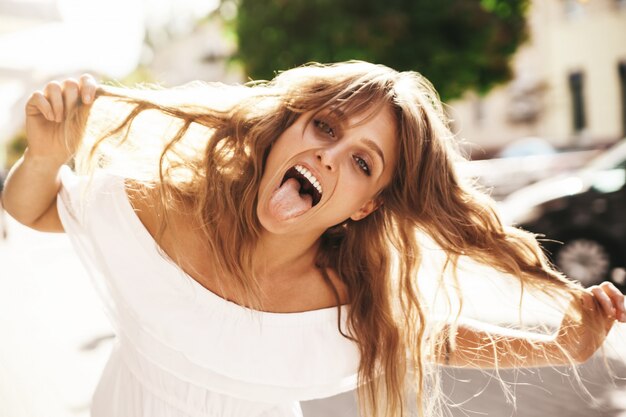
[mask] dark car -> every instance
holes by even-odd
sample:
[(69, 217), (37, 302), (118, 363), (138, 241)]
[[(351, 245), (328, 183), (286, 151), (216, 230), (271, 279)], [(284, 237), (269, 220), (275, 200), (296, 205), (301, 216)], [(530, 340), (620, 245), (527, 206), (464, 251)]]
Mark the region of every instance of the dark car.
[(547, 240), (542, 243), (552, 260), (563, 273), (588, 287), (609, 279), (622, 288), (626, 289), (624, 268), (626, 264), (626, 140), (623, 140), (594, 159), (582, 169), (574, 173), (538, 182), (512, 193), (502, 204), (502, 212), (507, 221), (529, 231), (544, 235)]

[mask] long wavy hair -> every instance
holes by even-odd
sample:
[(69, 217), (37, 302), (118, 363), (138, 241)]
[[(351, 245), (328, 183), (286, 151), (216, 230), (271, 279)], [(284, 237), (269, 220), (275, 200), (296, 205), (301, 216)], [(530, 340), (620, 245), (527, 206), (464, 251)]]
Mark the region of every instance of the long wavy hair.
[[(328, 65), (312, 64), (282, 72), (274, 80), (238, 86), (196, 83), (172, 90), (101, 87), (85, 134), (77, 127), (84, 138), (76, 158), (77, 170), (89, 171), (98, 166), (116, 164), (125, 167), (125, 175), (152, 186), (161, 195), (162, 231), (168, 227), (168, 213), (184, 209), (201, 221), (201, 231), (219, 276), (228, 277), (229, 288), (235, 288), (251, 307), (261, 308), (251, 262), (261, 227), (256, 213), (259, 185), (271, 145), (302, 113), (339, 107), (345, 115), (369, 114), (385, 105), (392, 109), (395, 120), (398, 145), (397, 164), (391, 182), (380, 194), (383, 205), (361, 221), (348, 221), (327, 230), (322, 236), (316, 264), (322, 269), (334, 269), (347, 288), (349, 299), (346, 336), (354, 340), (360, 349), (359, 397), (362, 413), (386, 417), (407, 415), (405, 389), (409, 380), (420, 410), (424, 410), (426, 364), (435, 357), (451, 354), (450, 331), (429, 332), (428, 314), (420, 295), (418, 270), (422, 259), (421, 236), (428, 236), (445, 252), (447, 267), (455, 270), (461, 257), (469, 257), (517, 278), (524, 288), (535, 288), (554, 296), (580, 297), (580, 290), (552, 268), (532, 234), (502, 225), (492, 200), (456, 174), (455, 164), (462, 160), (439, 98), (430, 83), (417, 72), (399, 72), (380, 65), (354, 61)], [(162, 125), (144, 121), (157, 117)], [(85, 121), (86, 109), (76, 120)]]

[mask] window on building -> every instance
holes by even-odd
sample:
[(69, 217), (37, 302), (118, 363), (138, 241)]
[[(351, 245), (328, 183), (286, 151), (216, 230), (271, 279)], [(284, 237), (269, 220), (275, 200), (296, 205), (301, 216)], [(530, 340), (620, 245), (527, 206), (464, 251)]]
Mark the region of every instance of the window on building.
[(581, 132), (586, 126), (586, 119), (584, 97), (584, 74), (581, 72), (574, 72), (569, 75), (569, 86), (572, 105), (573, 127), (575, 132)]
[(619, 87), (620, 95), (622, 99), (622, 136), (626, 137), (626, 61), (620, 62), (617, 66), (617, 71), (619, 75)]

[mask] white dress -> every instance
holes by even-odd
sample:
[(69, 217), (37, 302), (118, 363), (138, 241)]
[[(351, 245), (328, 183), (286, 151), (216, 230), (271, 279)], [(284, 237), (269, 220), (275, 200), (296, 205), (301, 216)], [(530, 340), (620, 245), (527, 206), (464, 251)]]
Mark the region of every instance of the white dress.
[[(61, 221), (77, 252), (93, 278), (116, 333), (116, 342), (93, 398), (92, 417), (294, 417), (303, 415), (298, 402), (330, 396), (356, 388), (359, 355), (357, 345), (339, 334), (337, 307), (299, 313), (268, 313), (251, 310), (228, 301), (204, 288), (159, 252), (156, 243), (137, 217), (126, 195), (123, 178), (108, 175), (96, 176), (91, 182), (76, 176), (65, 166), (61, 174), (62, 186), (57, 203)], [(344, 333), (347, 309), (344, 305), (341, 316)]]

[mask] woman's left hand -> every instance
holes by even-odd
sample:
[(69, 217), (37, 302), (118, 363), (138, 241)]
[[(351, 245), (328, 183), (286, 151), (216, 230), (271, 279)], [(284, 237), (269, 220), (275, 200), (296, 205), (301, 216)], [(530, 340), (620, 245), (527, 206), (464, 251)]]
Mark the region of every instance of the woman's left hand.
[(626, 308), (624, 304), (624, 296), (611, 282), (604, 282), (599, 285), (593, 286), (585, 290), (582, 296), (582, 309), (577, 309), (575, 305), (571, 305), (560, 326), (555, 340), (571, 357), (575, 362), (582, 363), (589, 359), (597, 349), (601, 346), (612, 327), (616, 321), (626, 323)]

